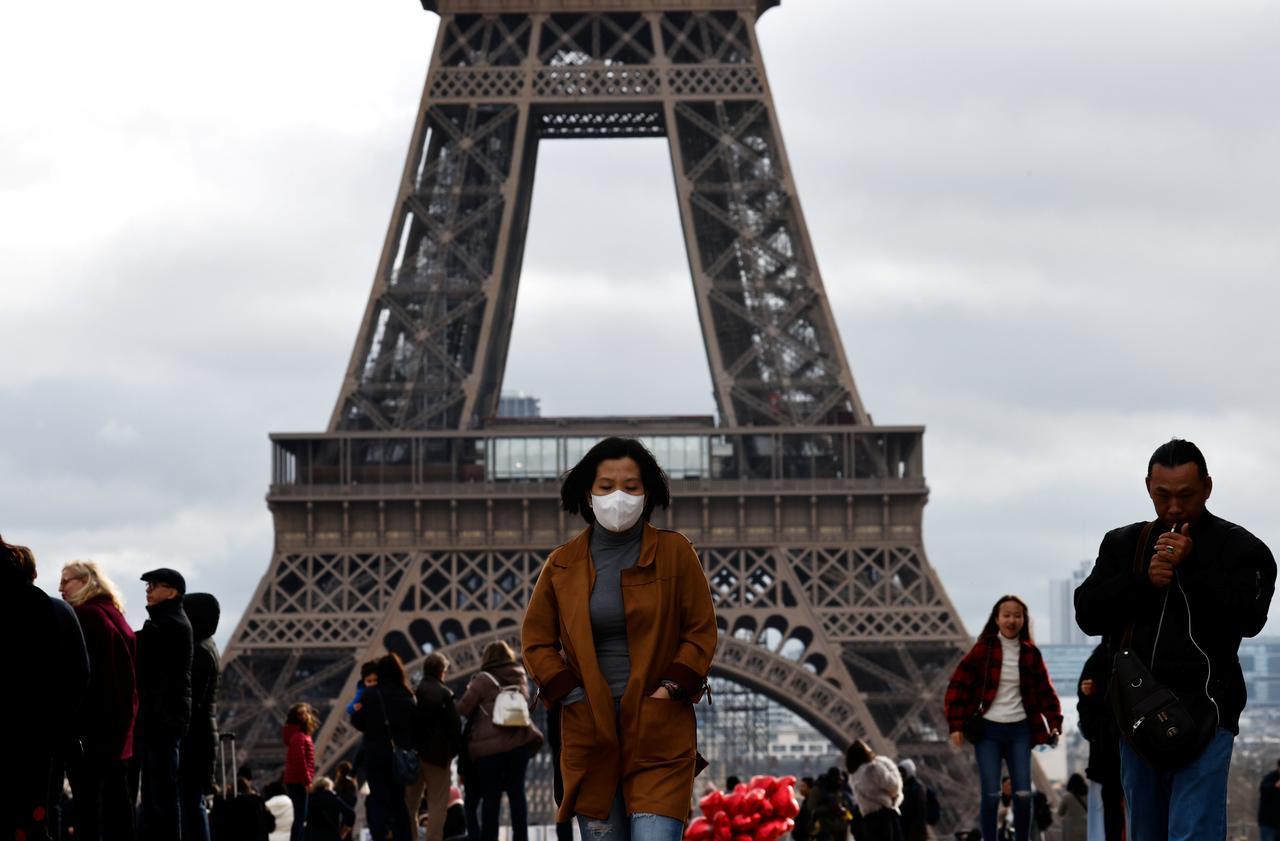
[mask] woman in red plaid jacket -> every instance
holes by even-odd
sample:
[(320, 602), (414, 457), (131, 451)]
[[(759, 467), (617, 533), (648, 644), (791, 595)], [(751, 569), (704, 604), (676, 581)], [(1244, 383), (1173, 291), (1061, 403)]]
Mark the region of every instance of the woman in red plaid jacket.
[(997, 841), (997, 812), (1001, 794), (1001, 763), (1006, 763), (1014, 792), (1015, 841), (1028, 841), (1032, 807), (1030, 751), (1033, 745), (1055, 743), (1062, 726), (1061, 708), (1041, 653), (1032, 640), (1029, 614), (1025, 603), (1018, 596), (1004, 595), (997, 601), (977, 642), (956, 667), (944, 698), (952, 741), (958, 748), (968, 739), (974, 746), (979, 772), (981, 795), (980, 823), (984, 841)]

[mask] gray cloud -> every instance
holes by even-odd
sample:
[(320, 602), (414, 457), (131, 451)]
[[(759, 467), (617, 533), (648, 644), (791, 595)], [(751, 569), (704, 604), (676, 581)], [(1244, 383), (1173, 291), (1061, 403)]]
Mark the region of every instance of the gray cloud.
[[(1280, 265), (1280, 115), (1269, 105), (1279, 70), (1280, 11), (1265, 3), (1036, 6), (788, 1), (762, 18), (759, 35), (813, 242), (863, 397), (879, 422), (928, 424), (926, 546), (971, 629), (999, 590), (1023, 591), (1043, 616), (1048, 581), (1091, 555), (1105, 529), (1145, 516), (1140, 473), (1154, 444), (1176, 433), (1201, 441), (1218, 480), (1214, 507), (1276, 545), (1280, 532), (1264, 486), (1280, 456), (1270, 437), (1277, 406), (1276, 270)], [(229, 630), (270, 559), (267, 431), (322, 429), (337, 394), (385, 231), (436, 23), (410, 2), (353, 7), (334, 1), (220, 5), (215, 13), (154, 2), (62, 13), (33, 7), (1, 11), (0, 32), (59, 33), (56, 52), (39, 36), (0, 52), (0, 72), (26, 81), (1, 92), (0, 263), (0, 467), (10, 479), (0, 491), (0, 531), (33, 544), (46, 565), (88, 555), (110, 563), (124, 582), (159, 562), (190, 568), (193, 585), (222, 594)], [(664, 143), (554, 141), (540, 150), (533, 214), (506, 384), (537, 394), (552, 413), (709, 413), (713, 407)]]

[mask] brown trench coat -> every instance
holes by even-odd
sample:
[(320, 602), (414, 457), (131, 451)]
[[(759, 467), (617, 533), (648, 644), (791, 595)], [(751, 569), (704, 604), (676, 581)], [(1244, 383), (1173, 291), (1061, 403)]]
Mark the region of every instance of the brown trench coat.
[(552, 553), (541, 571), (527, 610), (522, 631), (523, 656), (531, 676), (540, 683), (543, 702), (552, 706), (580, 684), (585, 689), (585, 700), (561, 707), (563, 796), (557, 820), (566, 820), (577, 814), (605, 820), (620, 782), (628, 812), (643, 812), (687, 820), (695, 775), (696, 723), (691, 701), (649, 698), (664, 678), (677, 682), (690, 696), (698, 695), (710, 668), (717, 641), (717, 625), (708, 582), (693, 547), (683, 535), (645, 524), (638, 563), (620, 573), (632, 673), (616, 716), (611, 691), (598, 665), (589, 614), (589, 599), (596, 575), (590, 555), (590, 527)]

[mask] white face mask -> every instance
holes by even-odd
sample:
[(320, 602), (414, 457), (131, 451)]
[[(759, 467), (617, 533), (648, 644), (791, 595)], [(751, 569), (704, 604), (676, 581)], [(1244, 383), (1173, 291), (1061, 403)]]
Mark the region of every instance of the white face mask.
[(606, 495), (591, 495), (590, 506), (597, 522), (610, 532), (625, 532), (634, 526), (639, 520), (643, 512), (646, 497), (642, 495), (634, 495), (622, 490), (618, 490)]

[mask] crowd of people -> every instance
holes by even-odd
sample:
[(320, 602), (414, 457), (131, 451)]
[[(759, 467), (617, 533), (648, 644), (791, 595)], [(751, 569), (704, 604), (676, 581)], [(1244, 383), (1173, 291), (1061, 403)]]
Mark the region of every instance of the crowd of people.
[[(9, 675), (20, 676), (20, 687), (0, 694), (0, 713), (17, 722), (13, 754), (29, 761), (1, 764), (5, 838), (141, 839), (151, 841), (339, 841), (351, 835), (361, 790), (371, 837), (377, 841), (459, 840), (498, 841), (500, 805), (506, 797), (513, 841), (529, 841), (525, 778), (530, 760), (547, 740), (553, 750), (559, 838), (572, 838), (572, 822), (592, 841), (679, 841), (686, 825), (695, 776), (702, 770), (693, 706), (704, 694), (718, 638), (707, 576), (687, 538), (649, 523), (652, 512), (671, 503), (667, 478), (647, 448), (633, 439), (607, 438), (588, 451), (562, 482), (561, 506), (587, 524), (577, 537), (552, 552), (536, 582), (521, 630), (521, 656), (501, 640), (485, 647), (479, 668), (456, 698), (446, 682), (451, 663), (441, 651), (427, 655), (416, 687), (396, 653), (363, 663), (346, 716), (362, 736), (354, 762), (340, 763), (333, 778), (317, 776), (313, 738), (322, 722), (307, 702), (288, 706), (281, 733), (284, 772), (258, 792), (250, 766), (223, 780), (216, 712), (219, 601), (208, 593), (188, 593), (182, 573), (163, 567), (143, 574), (148, 618), (136, 633), (125, 620), (123, 595), (98, 564), (80, 560), (62, 566), (56, 600), (36, 587), (37, 561), (29, 548), (0, 542), (0, 606)], [(1174, 439), (1151, 455), (1145, 483), (1157, 517), (1108, 532), (1093, 571), (1074, 594), (1078, 625), (1102, 639), (1078, 679), (1080, 727), (1090, 746), (1086, 775), (1069, 779), (1057, 810), (1060, 837), (1072, 841), (1216, 839), (1226, 836), (1226, 779), (1245, 694), (1236, 649), (1264, 626), (1276, 582), (1276, 562), (1263, 542), (1205, 508), (1213, 485), (1203, 456), (1193, 443)], [(979, 773), (979, 826), (971, 835), (984, 841), (1030, 841), (1055, 820), (1046, 797), (1033, 789), (1031, 751), (1057, 742), (1064, 717), (1022, 598), (1003, 594), (949, 681), (944, 709), (954, 747), (971, 744)], [(804, 802), (791, 835), (801, 841), (918, 841), (941, 816), (938, 798), (908, 757), (897, 763), (856, 739), (839, 767), (799, 784)], [(1280, 826), (1280, 772), (1262, 781), (1258, 819), (1265, 840)], [(531, 710), (537, 698), (547, 707), (547, 735), (535, 726)]]
[(51, 598), (34, 585), (40, 570), (30, 548), (0, 541), (0, 621), (5, 622), (6, 673), (15, 679), (3, 702), (7, 720), (14, 723), (14, 755), (23, 759), (4, 768), (2, 825), (16, 837), (31, 839), (56, 838), (73, 831), (75, 839), (210, 839), (206, 797), (212, 792), (218, 742), (215, 705), (220, 658), (212, 640), (221, 613), (217, 599), (208, 593), (187, 593), (184, 577), (174, 569), (160, 568), (142, 574), (149, 617), (135, 633), (124, 617), (124, 595), (97, 563), (77, 560), (62, 566), (57, 587), (62, 599)]

